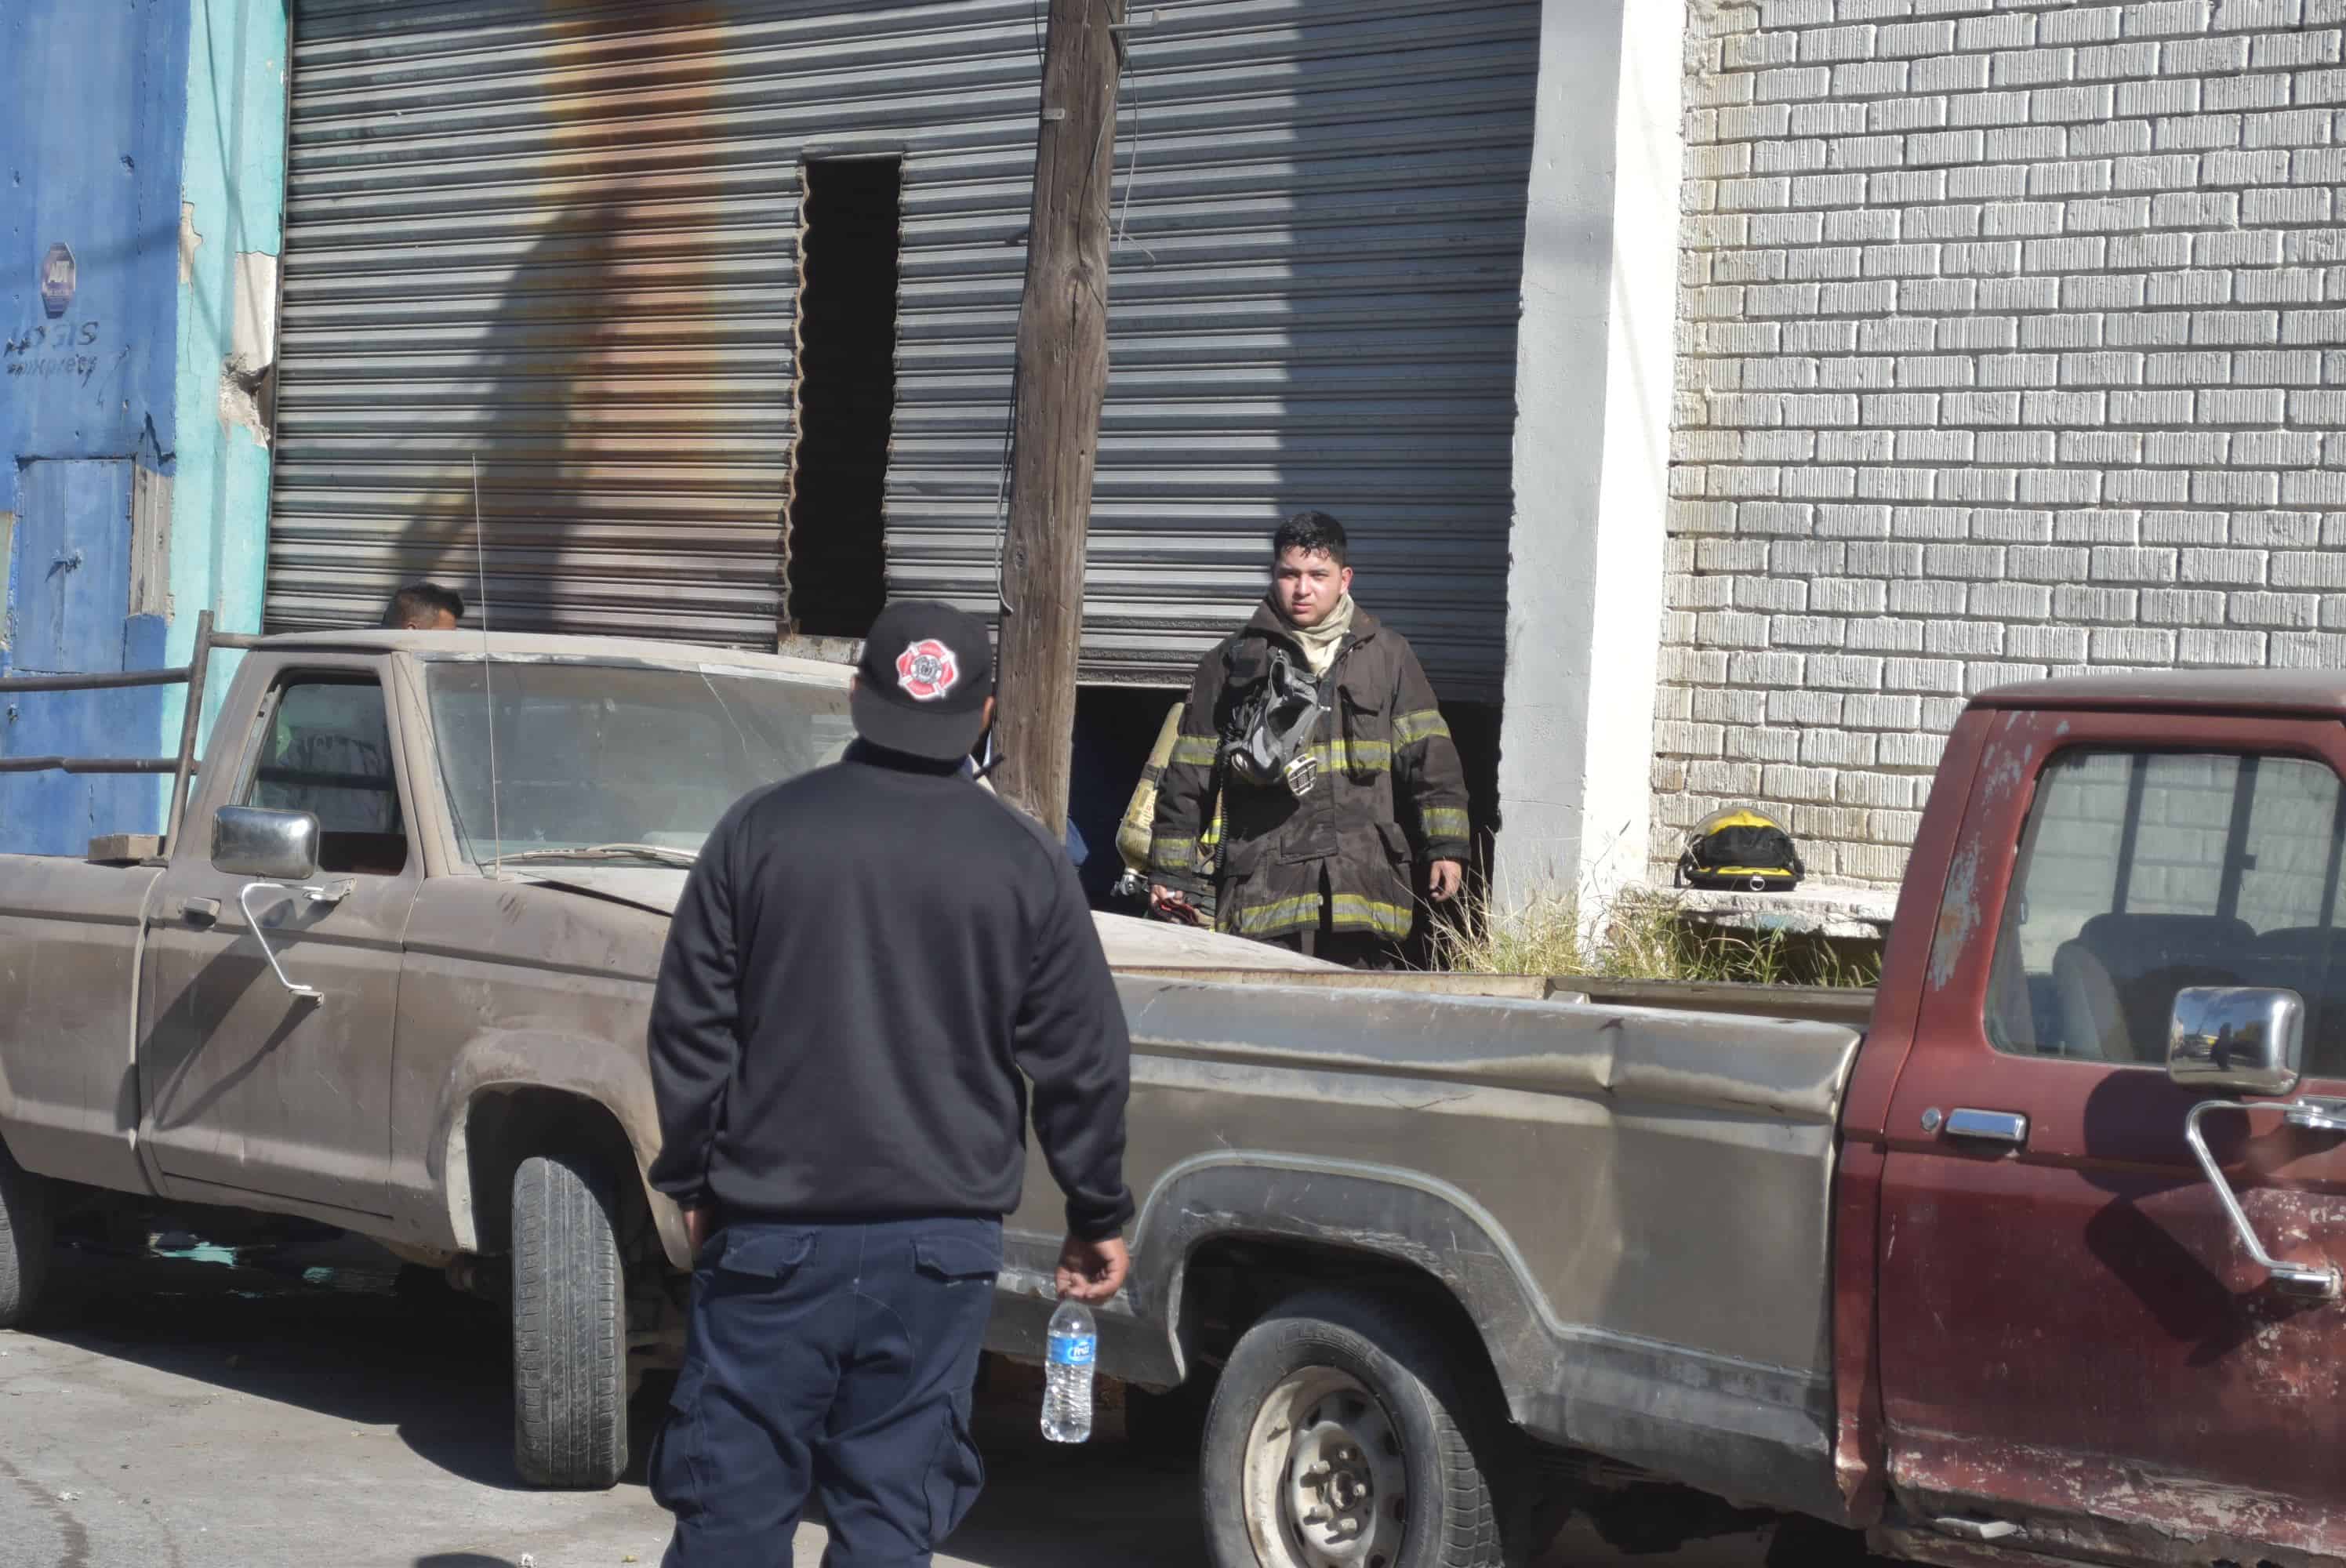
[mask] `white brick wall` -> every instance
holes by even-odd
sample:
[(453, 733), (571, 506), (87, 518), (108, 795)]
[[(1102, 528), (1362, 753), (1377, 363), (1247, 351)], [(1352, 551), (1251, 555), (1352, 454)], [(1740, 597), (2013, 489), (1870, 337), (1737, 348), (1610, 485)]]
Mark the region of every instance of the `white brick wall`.
[(1665, 875), (1692, 822), (1724, 802), (1752, 799), (1786, 815), (1818, 875), (1894, 884), (1943, 737), (1967, 696), (2005, 681), (2103, 667), (2346, 665), (2346, 0), (1690, 0), (1678, 376), (1653, 855)]

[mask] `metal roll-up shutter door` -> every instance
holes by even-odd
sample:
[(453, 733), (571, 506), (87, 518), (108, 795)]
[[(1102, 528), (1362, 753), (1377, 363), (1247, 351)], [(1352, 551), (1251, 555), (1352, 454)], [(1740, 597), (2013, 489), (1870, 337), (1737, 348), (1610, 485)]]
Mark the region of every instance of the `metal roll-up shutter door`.
[[(1130, 60), (1119, 121), (1117, 243), (1109, 292), (1110, 364), (1089, 541), (1084, 668), (1088, 678), (1183, 683), (1206, 648), (1241, 622), (1263, 590), (1268, 536), (1282, 516), (1311, 505), (1337, 514), (1353, 535), (1362, 602), (1411, 637), (1445, 697), (1496, 699), (1503, 673), (1516, 339), (1539, 29), (1538, 5), (1363, 0), (1133, 0)], [(998, 479), (1028, 205), (1033, 137), (1015, 124), (907, 167), (897, 413), (888, 504), (890, 586), (992, 606), (998, 545)]]
[(702, 22), (709, 8), (300, 0), (295, 11), (281, 338), (266, 603), (272, 630), (372, 622), (397, 585), (427, 576), (474, 596), (473, 466), (476, 457), (494, 626), (771, 646), (777, 625), (790, 457), (793, 275), (798, 180), (794, 148), (748, 137), (729, 33)]
[[(470, 582), (469, 456), (481, 454), (493, 602), (504, 623), (760, 643), (776, 633), (789, 488), (798, 167), (805, 156), (899, 155), (904, 178), (895, 403), (887, 494), (887, 586), (993, 611), (1000, 537), (1000, 479), (1031, 181), (1041, 39), (1035, 0), (897, 5), (566, 5), (301, 0), (297, 7), (282, 354), (270, 575), (270, 623), (285, 627), (371, 620), (392, 585), (418, 575)], [(1413, 639), (1445, 696), (1495, 698), (1503, 667), (1515, 337), (1540, 8), (1519, 0), (1163, 0), (1137, 5), (1117, 157), (1119, 234), (1110, 292), (1111, 370), (1092, 522), (1084, 671), (1088, 678), (1177, 682), (1261, 593), (1266, 537), (1281, 515), (1311, 504), (1336, 513), (1354, 533), (1364, 602)]]

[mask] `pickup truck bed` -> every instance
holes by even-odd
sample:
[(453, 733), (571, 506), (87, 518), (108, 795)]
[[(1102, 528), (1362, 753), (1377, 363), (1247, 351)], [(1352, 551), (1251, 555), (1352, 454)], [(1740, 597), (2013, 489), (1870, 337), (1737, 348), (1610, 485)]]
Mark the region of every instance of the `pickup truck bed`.
[[(1145, 1383), (1177, 1383), (1186, 1373), (1185, 1274), (1213, 1270), (1239, 1240), (1290, 1243), (1430, 1272), (1471, 1319), (1515, 1422), (1542, 1440), (1602, 1453), (1724, 1494), (1828, 1515), (1834, 1511), (1828, 1230), (1838, 1105), (1859, 1036), (1837, 1024), (1739, 1019), (1729, 1034), (1703, 1015), (1586, 1003), (1155, 977), (1121, 981), (1136, 1044), (1129, 1174), (1144, 1205), (1136, 1230), (1136, 1278), (1103, 1349), (1108, 1369)], [(1028, 1181), (1029, 1205), (1011, 1220), (1012, 1289), (1035, 1306), (996, 1315), (997, 1348), (1037, 1354), (1056, 1230), (1049, 1186), (1038, 1162)]]

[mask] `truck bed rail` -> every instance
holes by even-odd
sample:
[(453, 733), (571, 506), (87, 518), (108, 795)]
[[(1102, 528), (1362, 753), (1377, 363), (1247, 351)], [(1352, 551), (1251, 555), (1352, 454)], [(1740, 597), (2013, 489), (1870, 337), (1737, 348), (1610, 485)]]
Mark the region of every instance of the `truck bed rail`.
[(167, 828), (160, 846), (166, 854), (175, 847), (184, 816), (189, 779), (196, 769), (195, 751), (211, 652), (219, 648), (250, 649), (261, 640), (254, 636), (214, 633), (210, 611), (199, 612), (193, 651), (189, 666), (147, 670), (0, 677), (0, 694), (108, 690), (184, 684), (188, 687), (178, 754), (169, 758), (71, 758), (57, 756), (0, 758), (0, 774), (53, 771), (90, 775), (172, 774)]
[(1176, 967), (1119, 964), (1117, 972), (1127, 975), (1343, 990), (1388, 990), (1418, 993), (1524, 1000), (1550, 1000), (1833, 1023), (1862, 1031), (1869, 1023), (1876, 994), (1872, 988), (1780, 985), (1755, 983), (1636, 981), (1591, 976), (1499, 975), (1450, 972), (1292, 971), (1269, 968)]

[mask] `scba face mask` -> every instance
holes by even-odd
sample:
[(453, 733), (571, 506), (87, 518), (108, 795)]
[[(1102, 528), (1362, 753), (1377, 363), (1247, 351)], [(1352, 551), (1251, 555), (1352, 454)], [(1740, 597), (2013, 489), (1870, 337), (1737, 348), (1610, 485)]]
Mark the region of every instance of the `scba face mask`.
[(1223, 753), (1229, 767), (1243, 780), (1260, 787), (1283, 786), (1299, 798), (1309, 794), (1317, 782), (1320, 760), (1310, 752), (1310, 741), (1321, 709), (1317, 684), (1288, 657), (1274, 653), (1264, 685), (1240, 710)]

